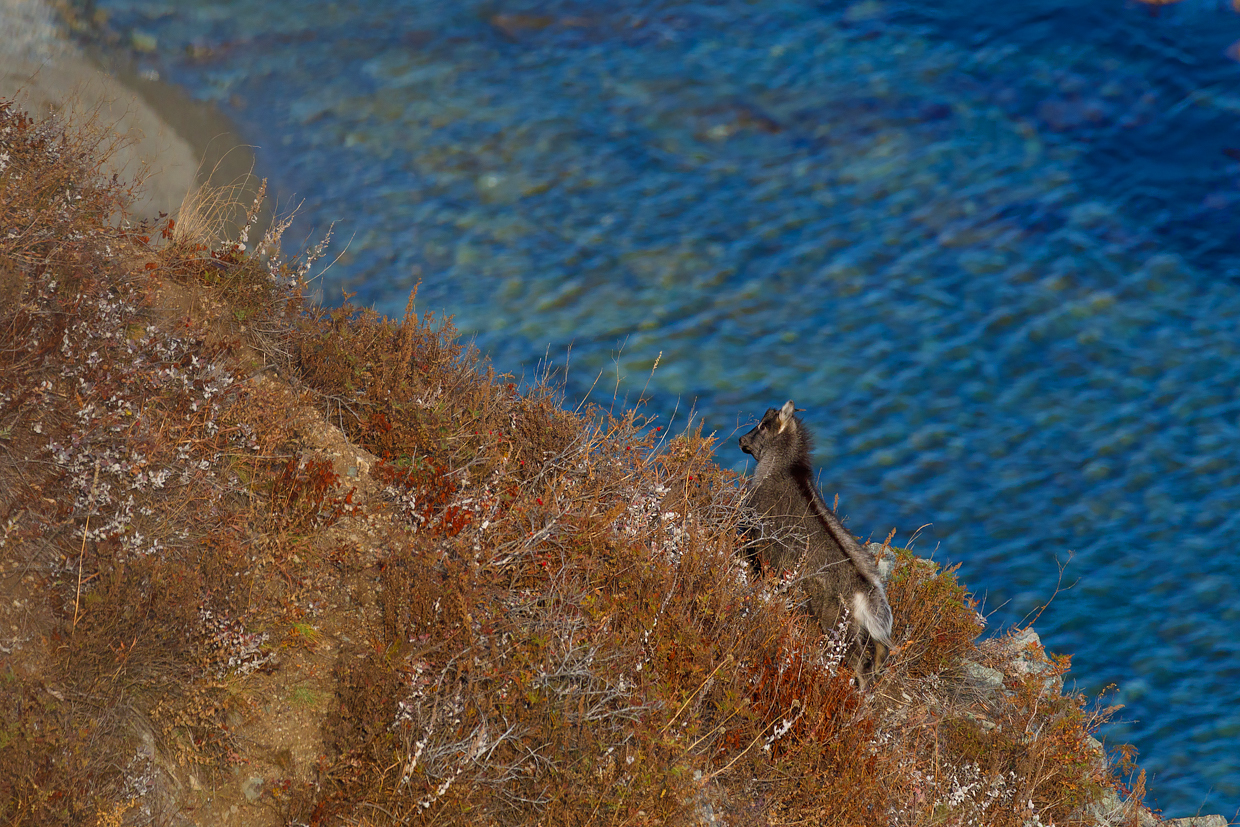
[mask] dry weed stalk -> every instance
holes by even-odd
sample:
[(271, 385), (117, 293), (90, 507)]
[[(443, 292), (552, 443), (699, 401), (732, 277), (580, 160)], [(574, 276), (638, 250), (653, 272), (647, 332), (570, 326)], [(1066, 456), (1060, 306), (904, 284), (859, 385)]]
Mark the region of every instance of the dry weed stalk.
[(77, 585), (74, 602), (74, 611), (72, 625), (72, 629), (76, 630), (78, 620), (80, 616), (80, 602), (82, 582), (82, 571), (86, 545), (89, 534), (90, 517), (93, 510), (95, 493), (97, 489), (100, 464), (102, 460), (96, 459), (94, 469), (94, 474), (87, 504), (89, 509), (82, 534), (82, 542), (79, 550), (78, 563)]

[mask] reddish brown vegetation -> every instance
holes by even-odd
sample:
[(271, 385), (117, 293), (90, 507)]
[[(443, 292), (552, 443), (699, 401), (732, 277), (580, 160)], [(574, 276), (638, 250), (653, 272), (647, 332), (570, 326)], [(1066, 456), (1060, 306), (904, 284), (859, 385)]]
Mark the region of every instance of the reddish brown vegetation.
[[(4, 108), (0, 187), (0, 244), (0, 347), (6, 366), (0, 381), (0, 577), (30, 602), (5, 628), (29, 631), (0, 662), (0, 821), (17, 824), (77, 824), (118, 819), (156, 821), (179, 806), (170, 777), (220, 779), (238, 762), (260, 760), (237, 733), (263, 714), (246, 696), (263, 672), (293, 672), (328, 627), (338, 642), (329, 679), (335, 697), (320, 710), (322, 755), (313, 767), (286, 767), (261, 793), (273, 821), (317, 824), (699, 824), (708, 809), (733, 824), (966, 824), (1085, 823), (1082, 808), (1118, 783), (1085, 737), (1106, 717), (1030, 675), (987, 699), (969, 694), (962, 659), (995, 662), (997, 650), (978, 649), (979, 617), (956, 577), (902, 551), (889, 588), (898, 646), (874, 691), (862, 697), (777, 583), (751, 580), (738, 560), (738, 479), (713, 463), (714, 440), (691, 432), (661, 444), (639, 414), (568, 413), (546, 384), (519, 389), (458, 342), (449, 323), (411, 311), (399, 322), (357, 307), (302, 312), (292, 264), (177, 235), (171, 223), (128, 233), (107, 223), (121, 202), (115, 186), (95, 180), (93, 157), (54, 125), (36, 125)], [(302, 420), (328, 421), (375, 461), (356, 476), (308, 443)]]

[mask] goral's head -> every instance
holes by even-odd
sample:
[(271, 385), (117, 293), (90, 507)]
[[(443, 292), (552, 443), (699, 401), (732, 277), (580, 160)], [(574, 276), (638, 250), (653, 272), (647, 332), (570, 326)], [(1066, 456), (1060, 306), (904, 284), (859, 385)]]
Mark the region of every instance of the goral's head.
[(739, 440), (740, 448), (760, 462), (773, 446), (779, 443), (792, 443), (797, 426), (795, 415), (796, 410), (793, 403), (790, 399), (779, 409), (769, 408), (757, 426)]

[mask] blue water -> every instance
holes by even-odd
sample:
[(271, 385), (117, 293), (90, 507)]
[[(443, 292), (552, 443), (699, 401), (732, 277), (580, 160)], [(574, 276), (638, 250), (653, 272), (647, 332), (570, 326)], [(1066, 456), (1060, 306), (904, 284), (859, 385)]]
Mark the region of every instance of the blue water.
[(1240, 808), (1240, 469), (1240, 65), (1226, 53), (1240, 37), (1240, 19), (1225, 2), (1192, 0), (1160, 10), (1125, 2), (806, 2), (414, 3), (242, 2), (105, 0), (114, 26), (159, 37), (148, 67), (223, 107), (259, 150), (259, 168), (282, 193), (303, 196), (302, 231), (334, 221), (349, 250), (322, 283), (329, 302), (344, 288), (394, 314), (420, 279), (419, 307), (448, 310), (502, 370), (532, 375), (546, 354), (567, 371), (569, 398), (580, 397), (603, 372), (594, 399), (608, 402), (620, 367), (622, 395), (648, 386), (651, 408), (665, 417), (693, 406), (725, 438), (718, 459), (743, 467), (733, 429), (792, 396), (818, 434), (817, 459), (828, 498), (838, 492), (853, 531), (881, 538), (894, 525), (900, 542), (925, 523), (916, 548), (962, 564), (963, 579), (985, 597), (993, 628), (1019, 621), (1053, 595), (1063, 562), (1065, 586), (1036, 624), (1051, 650), (1072, 653), (1077, 689), (1093, 694), (1114, 683), (1126, 708), (1108, 738), (1137, 745), (1155, 803), (1171, 816)]

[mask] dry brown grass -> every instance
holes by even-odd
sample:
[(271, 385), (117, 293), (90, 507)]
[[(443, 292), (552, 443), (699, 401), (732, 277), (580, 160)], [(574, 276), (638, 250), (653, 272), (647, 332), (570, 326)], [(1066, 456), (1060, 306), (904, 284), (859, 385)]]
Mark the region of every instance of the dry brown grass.
[[(1109, 720), (1116, 709), (1076, 694), (1062, 695), (1059, 690), (1069, 659), (1031, 650), (1023, 652), (1034, 669), (1025, 675), (1013, 665), (1012, 634), (977, 644), (983, 624), (975, 603), (956, 580), (957, 567), (945, 570), (904, 550), (897, 550), (897, 563), (888, 589), (896, 619), (898, 651), (878, 691), (884, 698), (881, 727), (883, 744), (900, 755), (905, 777), (896, 808), (900, 824), (950, 824), (1024, 827), (1030, 823), (1059, 824), (1135, 823), (1143, 790), (1126, 790), (1123, 782), (1133, 767), (1122, 760), (1110, 767), (1089, 736)], [(966, 660), (998, 668), (1008, 674), (1001, 691), (980, 692), (967, 676)], [(1123, 821), (1103, 821), (1089, 810), (1110, 791), (1125, 791), (1131, 798)]]
[[(730, 824), (925, 825), (1087, 824), (1084, 808), (1120, 783), (1086, 738), (1108, 714), (1032, 675), (985, 696), (969, 688), (965, 659), (1001, 666), (1001, 646), (976, 644), (983, 625), (956, 575), (901, 551), (890, 586), (898, 646), (872, 692), (859, 695), (839, 665), (840, 645), (813, 632), (782, 583), (751, 578), (740, 558), (738, 478), (715, 465), (713, 438), (691, 431), (669, 439), (638, 412), (566, 411), (549, 383), (519, 388), (458, 341), (449, 321), (409, 311), (398, 321), (352, 306), (303, 312), (299, 288), (310, 258), (284, 260), (276, 230), (257, 255), (220, 234), (215, 219), (121, 231), (107, 221), (121, 203), (118, 186), (93, 177), (92, 156), (55, 124), (36, 125), (4, 108), (0, 216), (17, 234), (0, 240), (0, 352), (10, 367), (0, 375), (0, 577), (30, 600), (22, 615), (5, 615), (6, 655), (0, 666), (0, 821), (17, 824), (152, 823), (176, 804), (167, 776), (221, 779), (255, 755), (239, 732), (256, 714), (250, 675), (291, 671), (331, 639), (333, 703), (321, 705), (321, 758), (312, 771), (270, 778), (261, 802), (285, 824), (700, 824), (708, 809)], [(349, 477), (349, 462), (315, 451), (305, 422), (325, 420), (376, 459), (368, 473)], [(146, 731), (154, 734), (155, 760), (138, 748)], [(274, 365), (292, 386), (256, 375)]]
[(187, 193), (175, 215), (170, 230), (171, 245), (186, 250), (219, 250), (231, 245), (249, 243), (248, 235), (257, 218), (265, 190), (265, 181), (259, 182), (250, 173), (227, 183), (211, 183), (219, 177), (219, 162), (204, 183), (194, 187)]
[[(250, 428), (241, 343), (204, 318), (178, 317), (159, 305), (159, 289), (193, 264), (182, 249), (154, 249), (151, 228), (124, 229), (113, 223), (129, 196), (125, 183), (101, 179), (98, 141), (56, 120), (34, 122), (0, 102), (0, 254), (7, 292), (0, 314), (0, 523), (8, 527), (2, 552), (6, 585), (29, 596), (24, 609), (5, 618), (6, 636), (20, 654), (7, 659), (6, 709), (39, 707), (39, 715), (22, 714), (4, 755), (0, 819), (6, 823), (77, 824), (107, 814), (135, 770), (117, 756), (134, 755), (135, 732), (153, 725), (175, 752), (177, 743), (207, 765), (227, 759), (231, 749), (218, 689), (207, 677), (233, 653), (212, 646), (220, 632), (208, 619), (227, 616), (234, 625), (250, 613), (242, 540), (252, 516), (253, 494), (238, 476), (238, 468), (280, 437)], [(236, 266), (263, 271), (257, 262)], [(263, 296), (270, 310), (275, 290)]]

